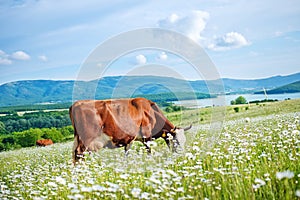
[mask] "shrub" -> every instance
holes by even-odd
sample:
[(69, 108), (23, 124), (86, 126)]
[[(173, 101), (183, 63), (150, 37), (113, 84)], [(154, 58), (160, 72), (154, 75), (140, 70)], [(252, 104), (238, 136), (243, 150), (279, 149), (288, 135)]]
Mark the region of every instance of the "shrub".
[(4, 137), (2, 141), (3, 144), (8, 144), (6, 143), (10, 144), (14, 144), (15, 142), (15, 138), (11, 135)]
[(169, 106), (165, 108), (165, 111), (168, 113), (173, 112), (173, 110), (171, 106)]
[(37, 140), (41, 137), (42, 133), (43, 132), (39, 129), (30, 129), (25, 131), (19, 132), (15, 132), (13, 133), (17, 142), (17, 144), (21, 145), (23, 147), (27, 147), (34, 146)]
[(233, 108), (235, 112), (239, 112), (239, 107), (235, 107)]
[(42, 138), (47, 139), (51, 139), (54, 143), (61, 142), (63, 140), (63, 136), (62, 133), (55, 128), (44, 128), (40, 130), (43, 132)]
[(2, 143), (0, 143), (0, 152), (5, 150), (6, 149), (4, 144)]
[(59, 129), (61, 133), (64, 137), (69, 137), (69, 136), (74, 134), (74, 130), (72, 126), (67, 126), (65, 127), (64, 127), (60, 129)]
[(183, 106), (173, 105), (169, 105), (169, 106), (165, 108), (165, 112), (170, 113), (170, 112), (174, 112), (188, 109)]
[(238, 97), (234, 100), (231, 101), (231, 105), (243, 104), (247, 104), (247, 101), (245, 97), (241, 96)]
[(5, 129), (5, 124), (4, 123), (0, 121), (0, 134), (6, 134), (7, 132), (6, 127)]

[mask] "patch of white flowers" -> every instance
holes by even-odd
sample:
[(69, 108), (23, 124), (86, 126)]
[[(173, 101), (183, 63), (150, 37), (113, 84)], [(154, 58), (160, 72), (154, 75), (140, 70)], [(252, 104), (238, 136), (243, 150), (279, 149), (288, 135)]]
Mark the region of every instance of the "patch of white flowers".
[[(141, 147), (134, 147), (126, 157), (121, 149), (114, 150), (104, 149), (97, 153), (87, 154), (85, 161), (74, 166), (71, 157), (72, 143), (58, 144), (43, 148), (27, 148), (19, 150), (0, 153), (0, 199), (54, 199), (58, 197), (65, 199), (218, 199), (222, 198), (229, 199), (260, 199), (266, 196), (256, 196), (263, 194), (267, 196), (271, 193), (276, 198), (282, 197), (274, 186), (283, 187), (287, 191), (292, 189), (293, 198), (300, 197), (300, 189), (293, 184), (300, 181), (300, 175), (294, 174), (299, 171), (300, 154), (299, 113), (292, 113), (245, 119), (226, 122), (222, 132), (214, 145), (209, 147), (203, 145), (207, 135), (207, 124), (200, 128), (199, 133), (193, 135), (193, 141), (187, 142), (184, 153), (178, 154), (172, 154), (166, 146), (157, 141), (150, 141), (146, 144), (153, 149), (152, 154), (148, 155)], [(168, 137), (171, 141), (174, 137), (169, 133)]]

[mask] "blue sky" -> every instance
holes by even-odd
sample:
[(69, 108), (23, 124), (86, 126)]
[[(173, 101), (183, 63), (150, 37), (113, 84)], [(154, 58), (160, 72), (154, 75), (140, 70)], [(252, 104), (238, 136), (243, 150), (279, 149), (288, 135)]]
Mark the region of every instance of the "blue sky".
[[(82, 63), (97, 46), (108, 39), (121, 33), (135, 29), (148, 27), (170, 29), (181, 33), (189, 37), (202, 46), (215, 65), (221, 77), (244, 79), (262, 78), (277, 75), (286, 75), (299, 72), (300, 60), (300, 0), (267, 0), (263, 1), (225, 0), (154, 1), (147, 1), (133, 0), (129, 1), (113, 0), (62, 1), (54, 0), (0, 0), (0, 84), (12, 81), (31, 79), (76, 79)], [(143, 66), (149, 67), (153, 64), (168, 66), (187, 79), (199, 79), (187, 64), (180, 58), (168, 52), (156, 50), (150, 51), (143, 50), (129, 53), (113, 63), (105, 75), (126, 75), (131, 69)], [(153, 71), (157, 76), (166, 74)]]

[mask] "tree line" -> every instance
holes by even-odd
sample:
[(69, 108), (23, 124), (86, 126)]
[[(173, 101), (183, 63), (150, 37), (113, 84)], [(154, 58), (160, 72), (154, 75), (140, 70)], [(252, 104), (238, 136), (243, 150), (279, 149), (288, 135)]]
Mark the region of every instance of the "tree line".
[(23, 114), (25, 115), (20, 116), (15, 112), (0, 117), (0, 151), (20, 148), (25, 147), (34, 146), (37, 139), (51, 139), (54, 143), (59, 142), (65, 141), (69, 139), (73, 138), (73, 128), (70, 120), (68, 111), (56, 111), (48, 112), (38, 111), (40, 112), (28, 113)]
[(69, 140), (73, 138), (73, 127), (71, 126), (65, 126), (67, 127), (57, 128), (30, 128), (30, 129), (18, 132), (14, 132), (10, 134), (0, 135), (0, 151), (2, 151), (16, 149), (23, 147), (27, 147), (34, 146), (36, 145), (36, 141), (40, 139), (51, 139), (54, 143), (61, 142)]
[(13, 132), (22, 131), (27, 130), (31, 128), (49, 128), (53, 127), (58, 128), (71, 125), (71, 122), (69, 116), (68, 111), (62, 111), (46, 112), (41, 111), (37, 112), (31, 113), (26, 113), (22, 116), (20, 116), (16, 113), (0, 117), (0, 134), (9, 134)]

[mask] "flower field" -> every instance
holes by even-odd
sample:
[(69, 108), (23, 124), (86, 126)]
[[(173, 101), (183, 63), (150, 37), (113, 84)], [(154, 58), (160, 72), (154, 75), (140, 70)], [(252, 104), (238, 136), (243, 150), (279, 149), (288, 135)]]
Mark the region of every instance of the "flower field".
[[(188, 142), (185, 147), (185, 151), (179, 154), (172, 154), (162, 140), (158, 140), (151, 143), (152, 149), (152, 154), (148, 155), (142, 145), (135, 143), (127, 156), (124, 155), (123, 149), (110, 150), (105, 148), (97, 153), (87, 154), (85, 161), (73, 166), (71, 155), (72, 143), (62, 143), (42, 148), (28, 148), (0, 153), (0, 199), (300, 199), (300, 112), (287, 108), (284, 113), (282, 109), (273, 113), (267, 113), (261, 108), (251, 108), (243, 113), (229, 114), (229, 118), (223, 125), (223, 130), (215, 142), (210, 145), (204, 144), (209, 126), (204, 124), (196, 126), (187, 134)], [(278, 109), (278, 104), (274, 106)]]

